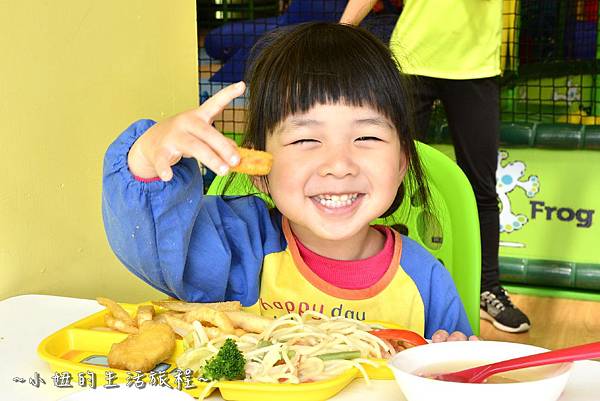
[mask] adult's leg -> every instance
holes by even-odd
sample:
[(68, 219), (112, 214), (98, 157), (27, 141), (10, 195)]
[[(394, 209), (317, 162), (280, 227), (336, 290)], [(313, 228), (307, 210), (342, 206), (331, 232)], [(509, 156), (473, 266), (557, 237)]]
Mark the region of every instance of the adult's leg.
[(496, 189), (496, 174), (499, 140), (500, 121), (499, 116), (499, 89), (496, 77), (470, 80), (438, 80), (440, 88), (440, 96), (445, 109), (454, 145), (457, 163), (466, 175), (472, 185), (476, 199), (480, 223), (481, 247), (482, 254), (481, 291), (483, 292), (500, 285), (498, 260), (499, 242), (499, 210)]
[(415, 130), (416, 139), (422, 141), (426, 138), (428, 128), (432, 112), (433, 103), (438, 97), (437, 90), (434, 79), (427, 77), (415, 76), (412, 82), (412, 93), (413, 95), (411, 100), (413, 109)]
[(457, 161), (472, 185), (475, 195), (479, 214), (482, 256), (480, 314), (482, 318), (491, 322), (498, 329), (509, 332), (522, 332), (530, 329), (530, 321), (522, 311), (513, 305), (508, 295), (500, 284), (498, 260), (499, 242), (499, 210), (496, 189), (496, 174), (499, 139), (499, 90), (496, 78), (487, 78), (472, 80), (439, 80), (440, 95), (448, 118), (449, 127), (453, 139)]

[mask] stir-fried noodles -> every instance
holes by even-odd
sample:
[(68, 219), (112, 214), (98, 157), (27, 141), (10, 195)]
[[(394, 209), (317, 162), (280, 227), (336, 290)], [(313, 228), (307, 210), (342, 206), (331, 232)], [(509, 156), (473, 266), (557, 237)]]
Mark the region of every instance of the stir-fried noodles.
[(245, 371), (246, 375), (245, 381), (267, 383), (304, 383), (327, 379), (337, 375), (352, 367), (356, 367), (369, 380), (361, 364), (377, 365), (372, 358), (388, 358), (396, 352), (389, 343), (369, 333), (373, 329), (370, 325), (357, 320), (338, 317), (332, 318), (316, 312), (308, 311), (301, 315), (294, 313), (283, 316), (273, 321), (267, 329), (259, 334), (247, 333), (240, 336), (226, 335), (210, 341), (203, 327), (198, 321), (193, 322), (194, 331), (185, 341), (188, 348), (177, 360), (178, 367), (198, 372), (208, 360), (216, 354), (227, 338), (233, 339), (246, 359)]

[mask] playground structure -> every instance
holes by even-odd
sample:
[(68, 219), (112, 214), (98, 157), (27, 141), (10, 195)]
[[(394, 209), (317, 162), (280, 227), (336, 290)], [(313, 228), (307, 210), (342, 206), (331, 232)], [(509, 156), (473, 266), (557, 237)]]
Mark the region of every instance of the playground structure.
[[(598, 211), (600, 207), (600, 96), (598, 85), (598, 30), (599, 0), (559, 0), (551, 2), (532, 0), (504, 0), (501, 94), (501, 147), (497, 173), (499, 198), (501, 202), (501, 243), (500, 252), (501, 278), (510, 290), (526, 293), (600, 300), (600, 264)], [(337, 20), (347, 2), (338, 0), (293, 0), (281, 4), (276, 15), (248, 20), (223, 19), (206, 33), (205, 45), (200, 48), (200, 96), (202, 101), (230, 82), (241, 79), (251, 46), (263, 33), (276, 27), (309, 20)], [(380, 4), (380, 13), (370, 15), (363, 25), (386, 42), (398, 14), (398, 9), (387, 1)], [(215, 124), (235, 140), (241, 140), (245, 115), (244, 99), (237, 99)], [(438, 106), (434, 111), (427, 141), (449, 156), (454, 157), (443, 110)], [(249, 5), (253, 0), (238, 0), (237, 6)]]
[(204, 47), (207, 55), (222, 62), (223, 66), (213, 75), (208, 79), (212, 82), (223, 82), (232, 83), (242, 80), (246, 64), (250, 55), (251, 48), (263, 34), (276, 28), (311, 21), (337, 21), (341, 16), (346, 4), (345, 0), (293, 0), (284, 12), (277, 16), (227, 23), (211, 30), (205, 37)]
[(510, 1), (504, 3), (504, 31), (503, 62), (504, 72), (502, 80), (502, 115), (504, 121), (519, 122), (539, 122), (568, 123), (590, 125), (600, 124), (600, 109), (598, 105), (600, 98), (598, 78), (598, 59), (600, 55), (598, 51), (598, 0), (560, 0), (549, 2), (542, 2), (535, 0)]
[[(254, 14), (258, 4), (265, 6), (269, 0), (234, 0), (233, 4), (220, 3), (219, 9), (210, 9), (215, 20), (205, 26), (199, 26), (199, 32), (203, 33), (203, 42), (200, 47), (199, 65), (201, 69), (200, 82), (200, 97), (202, 101), (226, 85), (243, 79), (246, 65), (251, 55), (250, 49), (262, 35), (274, 29), (310, 21), (325, 21), (334, 22), (339, 20), (347, 3), (347, 0), (295, 0), (282, 2), (279, 13), (268, 17), (244, 19), (235, 17)], [(385, 42), (388, 40), (398, 15), (398, 10), (390, 0), (380, 0), (378, 7), (381, 13), (368, 16), (362, 25), (368, 28)], [(205, 4), (201, 10), (208, 9)], [(205, 0), (198, 0), (200, 4)], [(203, 76), (202, 72), (209, 72)]]

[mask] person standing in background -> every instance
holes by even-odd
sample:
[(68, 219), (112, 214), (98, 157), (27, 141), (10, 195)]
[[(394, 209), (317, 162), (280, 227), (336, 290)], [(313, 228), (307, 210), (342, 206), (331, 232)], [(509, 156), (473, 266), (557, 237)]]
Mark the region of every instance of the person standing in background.
[[(404, 0), (404, 7), (391, 36), (390, 46), (404, 73), (416, 76), (414, 104), (416, 132), (424, 137), (428, 127), (434, 101), (439, 99), (444, 107), (455, 150), (456, 160), (472, 185), (476, 199), (480, 223), (482, 257), (481, 292), (480, 301), (482, 318), (491, 322), (497, 329), (514, 333), (527, 331), (531, 326), (527, 316), (513, 304), (500, 283), (498, 258), (499, 244), (499, 209), (496, 190), (496, 172), (500, 129), (499, 86), (502, 19), (502, 0)], [(368, 15), (377, 0), (349, 0), (339, 23), (357, 25)]]

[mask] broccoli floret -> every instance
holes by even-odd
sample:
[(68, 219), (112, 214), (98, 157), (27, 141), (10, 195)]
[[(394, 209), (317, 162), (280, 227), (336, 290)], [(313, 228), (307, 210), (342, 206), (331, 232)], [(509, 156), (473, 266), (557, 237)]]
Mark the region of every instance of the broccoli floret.
[(223, 379), (230, 380), (241, 380), (245, 378), (245, 366), (246, 362), (244, 357), (238, 348), (234, 340), (229, 338), (225, 342), (216, 355), (207, 361), (203, 369), (202, 377), (209, 380), (219, 380)]

